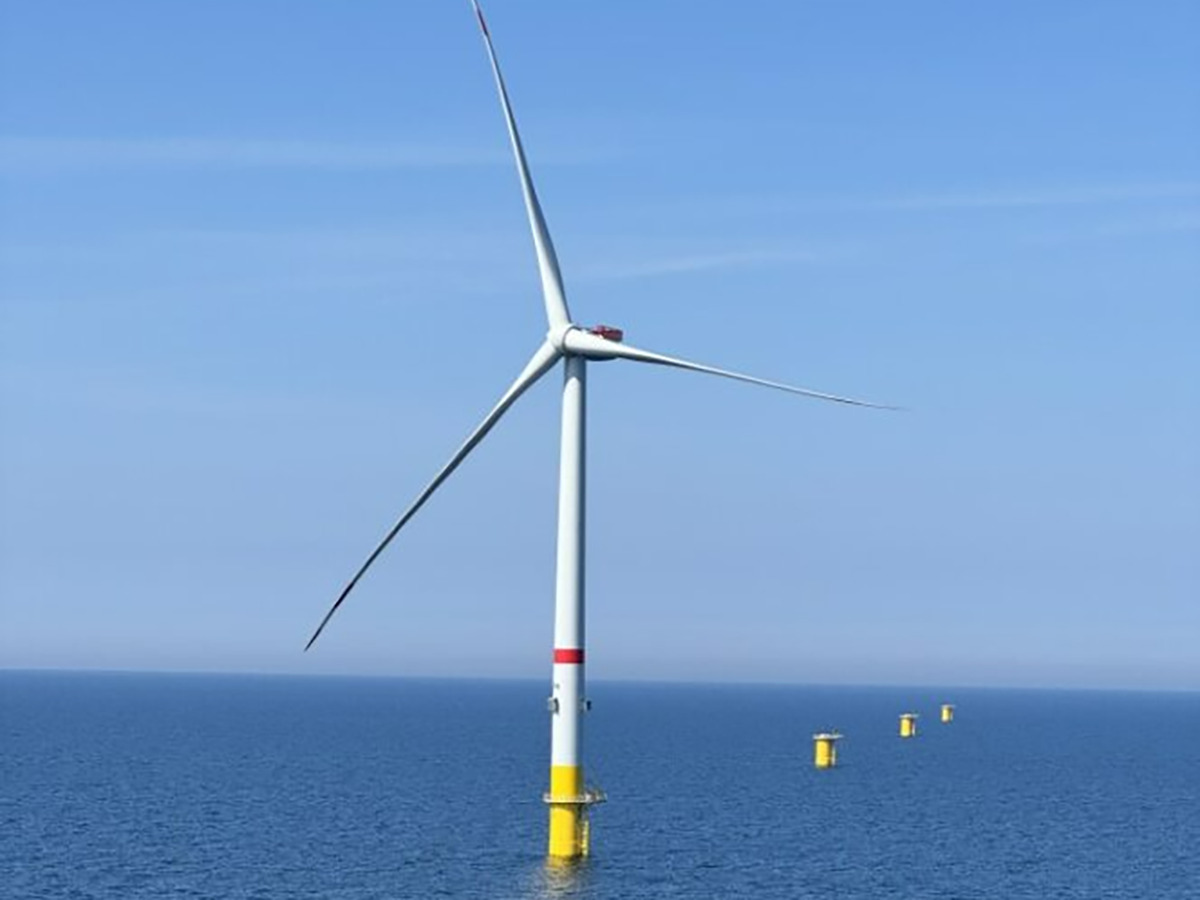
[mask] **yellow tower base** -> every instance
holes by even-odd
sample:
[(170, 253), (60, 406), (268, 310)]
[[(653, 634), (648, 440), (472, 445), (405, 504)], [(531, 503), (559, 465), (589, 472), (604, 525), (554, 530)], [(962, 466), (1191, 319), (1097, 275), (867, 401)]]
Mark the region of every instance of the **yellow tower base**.
[(543, 799), (549, 805), (549, 834), (548, 853), (551, 858), (562, 860), (576, 859), (588, 856), (590, 840), (589, 806), (605, 801), (605, 795), (597, 789), (589, 789), (584, 786), (582, 766), (551, 766), (551, 780), (550, 791), (545, 794)]
[(821, 769), (836, 767), (837, 762), (837, 749), (836, 742), (841, 739), (842, 735), (838, 733), (821, 733), (814, 735), (814, 764), (816, 768)]
[(917, 714), (913, 713), (905, 713), (900, 716), (900, 722), (899, 733), (902, 738), (910, 738), (916, 736), (917, 732)]
[(955, 706), (952, 704), (943, 704), (941, 707), (941, 723), (949, 723), (954, 720)]

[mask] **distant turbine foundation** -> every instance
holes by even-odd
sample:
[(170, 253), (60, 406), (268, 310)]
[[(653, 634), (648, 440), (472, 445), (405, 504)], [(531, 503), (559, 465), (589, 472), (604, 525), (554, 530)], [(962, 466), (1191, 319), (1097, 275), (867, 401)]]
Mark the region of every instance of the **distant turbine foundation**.
[(837, 766), (837, 743), (843, 736), (836, 732), (814, 734), (814, 764), (816, 768), (821, 769), (831, 768)]
[(918, 713), (905, 713), (900, 715), (899, 726), (899, 733), (901, 738), (910, 738), (917, 736), (917, 725)]

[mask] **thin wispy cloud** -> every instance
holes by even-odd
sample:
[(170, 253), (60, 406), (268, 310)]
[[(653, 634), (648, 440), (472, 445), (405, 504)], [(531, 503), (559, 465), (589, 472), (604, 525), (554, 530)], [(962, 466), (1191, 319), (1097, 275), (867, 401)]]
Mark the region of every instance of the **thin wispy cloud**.
[(764, 195), (745, 194), (692, 196), (676, 198), (642, 206), (642, 212), (734, 216), (794, 215), (823, 213), (886, 213), (1019, 212), (1023, 210), (1067, 210), (1092, 206), (1127, 206), (1187, 202), (1200, 197), (1200, 180), (1063, 186), (1011, 186), (962, 191), (925, 191), (910, 193), (882, 192), (873, 196), (787, 193)]
[(437, 298), (473, 299), (535, 280), (536, 266), (527, 233), (513, 229), (435, 227), (397, 223), (391, 226), (288, 230), (156, 230), (94, 235), (63, 242), (0, 242), (0, 267), (6, 272), (6, 289), (0, 296), (0, 307), (33, 306), (46, 303), (102, 303), (127, 305), (195, 302), (278, 303), (336, 295), (340, 302), (377, 299), (384, 296), (397, 303), (425, 303)]
[[(347, 272), (356, 282), (373, 283), (405, 273), (409, 278), (424, 273), (441, 280), (472, 274), (481, 278), (515, 278), (533, 266), (533, 252), (524, 230), (399, 225), (392, 227), (296, 230), (161, 230), (102, 235), (83, 241), (49, 245), (0, 243), (0, 261), (14, 271), (44, 271), (45, 267), (107, 266), (123, 272), (140, 265), (145, 271), (147, 258), (157, 261), (175, 278), (199, 265), (206, 276), (229, 269), (283, 269), (322, 284), (316, 273)], [(841, 258), (849, 252), (845, 245), (801, 242), (780, 246), (776, 240), (757, 248), (700, 250), (681, 247), (679, 243), (638, 254), (602, 241), (585, 254), (590, 260), (570, 265), (571, 279), (616, 280), (662, 277), (712, 271), (815, 264)]]
[[(218, 138), (70, 139), (0, 137), (0, 173), (20, 174), (137, 168), (182, 169), (206, 168), (223, 169), (272, 168), (297, 169), (358, 170), (473, 167), (512, 165), (511, 157), (503, 145), (487, 149), (448, 145), (388, 142), (372, 143), (346, 143), (300, 140), (230, 139)], [(538, 163), (550, 165), (594, 163), (610, 157), (594, 147), (585, 151), (566, 150), (538, 155)]]
[(604, 280), (615, 280), (686, 274), (717, 270), (750, 268), (768, 265), (808, 264), (819, 261), (823, 256), (812, 250), (800, 249), (784, 249), (780, 250), (753, 250), (672, 256), (636, 261), (591, 264), (580, 267), (579, 276), (587, 279)]
[(845, 201), (838, 204), (844, 208), (921, 211), (1073, 206), (1147, 201), (1188, 199), (1200, 196), (1200, 182), (1171, 182), (1155, 184), (1101, 185), (1066, 188), (1014, 189), (955, 194), (923, 194)]
[(0, 397), (13, 408), (55, 407), (141, 415), (179, 414), (190, 417), (284, 421), (316, 417), (366, 421), (378, 415), (368, 397), (347, 397), (313, 388), (277, 389), (234, 387), (149, 377), (133, 368), (110, 365), (16, 365), (0, 364)]
[(1173, 235), (1200, 231), (1200, 210), (1187, 210), (1163, 215), (1097, 222), (1083, 227), (1038, 235), (1030, 239), (1032, 243), (1052, 245), (1081, 241)]

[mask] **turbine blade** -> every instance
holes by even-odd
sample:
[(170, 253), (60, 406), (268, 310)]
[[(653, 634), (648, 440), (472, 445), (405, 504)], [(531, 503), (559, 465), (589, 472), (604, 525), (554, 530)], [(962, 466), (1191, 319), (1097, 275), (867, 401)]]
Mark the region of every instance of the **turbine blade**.
[(306, 651), (313, 645), (327, 624), (358, 582), (396, 535), (489, 432), (516, 400), (560, 359), (560, 352), (547, 342), (539, 348), (521, 373), (479, 425), (473, 431), (450, 459), (426, 486), (399, 519), (395, 523), (346, 585), (305, 646)]
[(471, 0), (482, 32), (502, 107), (519, 175), (537, 257), (548, 323), (551, 329), (561, 328), (570, 322), (561, 275), (555, 251), (530, 174), (514, 116), (488, 28), (477, 0)]
[(564, 337), (564, 348), (566, 352), (596, 359), (606, 359), (619, 358), (661, 365), (710, 374), (823, 400), (858, 406), (892, 410), (900, 408), (789, 385), (648, 351), (623, 343), (607, 340), (594, 334), (578, 329), (572, 329)]

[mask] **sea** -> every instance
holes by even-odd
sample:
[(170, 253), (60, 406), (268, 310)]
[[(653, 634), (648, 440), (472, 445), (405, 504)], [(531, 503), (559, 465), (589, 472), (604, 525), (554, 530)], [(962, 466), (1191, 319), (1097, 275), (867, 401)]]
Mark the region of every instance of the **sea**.
[[(609, 796), (592, 814), (592, 856), (579, 865), (549, 865), (544, 857), (549, 723), (543, 682), (0, 671), (0, 897), (4, 900), (137, 900), (141, 898), (325, 898), (331, 900), (418, 898), (944, 898), (958, 900), (1200, 898), (1200, 694), (966, 689), (594, 683), (586, 726), (587, 777)], [(843, 733), (836, 769), (814, 769), (812, 735), (831, 728)], [(920, 713), (918, 736), (898, 737), (898, 715)], [(938, 722), (943, 702), (958, 706), (953, 724)]]

